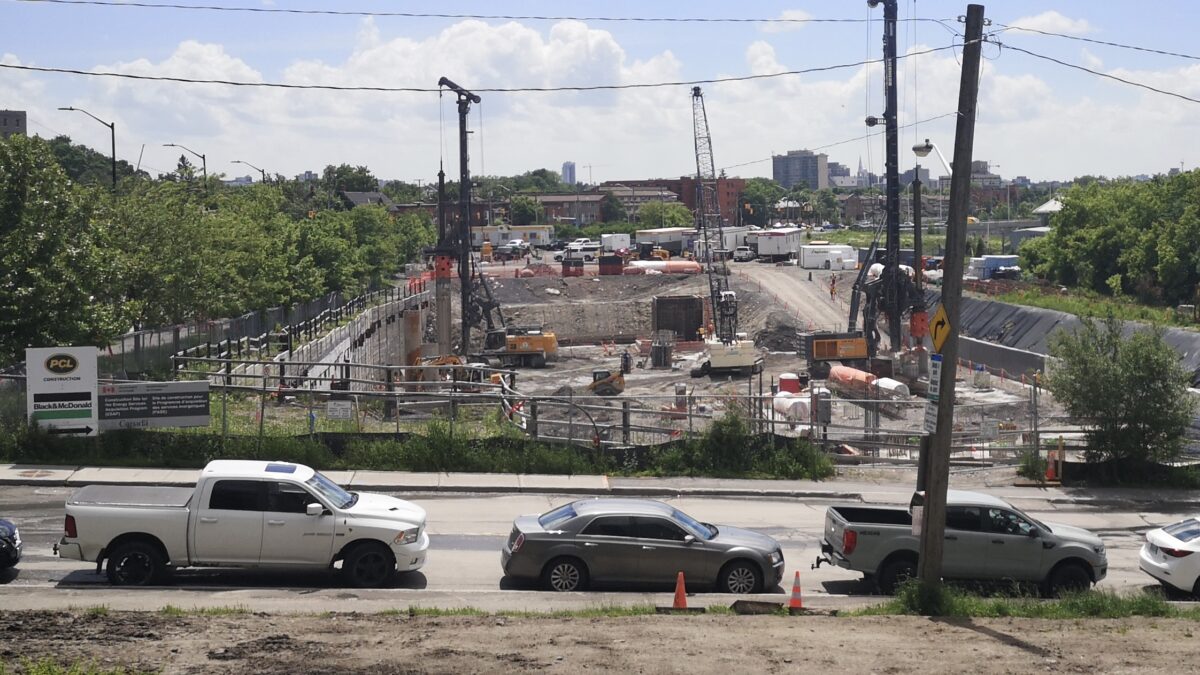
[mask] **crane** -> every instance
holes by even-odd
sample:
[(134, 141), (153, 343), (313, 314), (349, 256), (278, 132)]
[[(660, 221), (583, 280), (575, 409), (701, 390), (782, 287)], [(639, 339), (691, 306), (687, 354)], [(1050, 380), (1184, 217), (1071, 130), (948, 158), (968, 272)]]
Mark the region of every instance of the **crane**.
[(728, 282), (728, 271), (725, 253), (717, 251), (724, 248), (724, 235), (717, 191), (717, 179), (705, 105), (701, 88), (697, 86), (692, 88), (692, 98), (697, 175), (696, 223), (707, 259), (707, 267), (713, 323), (713, 340), (709, 350), (709, 360), (702, 364), (699, 372), (704, 375), (713, 372), (736, 372), (746, 374), (761, 372), (762, 360), (750, 342), (739, 340), (738, 329), (738, 304), (735, 292), (730, 289)]

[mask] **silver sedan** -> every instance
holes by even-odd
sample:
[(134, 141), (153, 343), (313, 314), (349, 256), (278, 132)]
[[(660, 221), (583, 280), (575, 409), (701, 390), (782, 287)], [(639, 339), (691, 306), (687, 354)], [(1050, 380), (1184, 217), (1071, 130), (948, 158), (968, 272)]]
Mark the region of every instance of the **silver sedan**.
[(539, 580), (549, 591), (584, 591), (591, 584), (666, 584), (675, 580), (678, 572), (683, 572), (687, 583), (739, 594), (762, 592), (779, 584), (785, 564), (779, 543), (769, 536), (739, 528), (702, 523), (667, 504), (653, 500), (602, 498), (574, 501), (543, 514), (518, 517), (502, 552), (502, 566), (506, 576), (517, 579)]

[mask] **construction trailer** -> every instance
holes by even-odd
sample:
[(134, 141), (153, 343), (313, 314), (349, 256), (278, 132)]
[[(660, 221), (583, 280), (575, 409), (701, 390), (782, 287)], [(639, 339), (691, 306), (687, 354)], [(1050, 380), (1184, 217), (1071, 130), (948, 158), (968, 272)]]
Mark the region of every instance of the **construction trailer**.
[(852, 270), (857, 268), (859, 262), (857, 253), (853, 246), (841, 244), (809, 244), (800, 247), (799, 265), (804, 268), (809, 269), (842, 270)]
[(638, 244), (650, 243), (657, 247), (668, 251), (674, 256), (682, 256), (685, 250), (691, 250), (691, 243), (695, 238), (695, 232), (694, 228), (679, 227), (657, 228), (635, 231), (635, 239)]
[(623, 233), (616, 233), (612, 234), (600, 234), (601, 249), (606, 252), (615, 252), (624, 249), (631, 249), (631, 238), (629, 234)]
[[(722, 227), (719, 232), (713, 231), (709, 232), (709, 236), (716, 250), (723, 251), (729, 255), (740, 246), (746, 245), (747, 238), (756, 232), (756, 229), (748, 226), (737, 226), (735, 227)], [(709, 260), (709, 254), (705, 241), (702, 237), (696, 239), (694, 243), (694, 253), (697, 260)]]
[(747, 235), (747, 242), (755, 251), (758, 258), (770, 261), (785, 260), (796, 256), (801, 245), (804, 231), (800, 228), (786, 227), (754, 232)]
[(476, 249), (481, 248), (483, 243), (488, 242), (495, 246), (503, 245), (514, 239), (520, 239), (530, 246), (536, 248), (546, 248), (554, 242), (554, 227), (550, 225), (532, 225), (518, 226), (505, 224), (492, 226), (471, 227), (471, 246)]

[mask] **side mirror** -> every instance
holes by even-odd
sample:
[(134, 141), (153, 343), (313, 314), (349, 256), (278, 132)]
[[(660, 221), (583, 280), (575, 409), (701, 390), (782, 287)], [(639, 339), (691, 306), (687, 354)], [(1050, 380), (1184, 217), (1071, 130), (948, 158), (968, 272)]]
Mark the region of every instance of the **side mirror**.
[(684, 538), (684, 543), (688, 545), (693, 544), (697, 540), (695, 536), (690, 534), (686, 534)]
[(1027, 535), (1028, 537), (1032, 538), (1036, 538), (1040, 537), (1040, 533), (1039, 528), (1035, 527), (1031, 528)]
[(306, 515), (311, 516), (319, 516), (323, 514), (325, 510), (322, 504), (316, 503), (311, 503), (306, 505)]

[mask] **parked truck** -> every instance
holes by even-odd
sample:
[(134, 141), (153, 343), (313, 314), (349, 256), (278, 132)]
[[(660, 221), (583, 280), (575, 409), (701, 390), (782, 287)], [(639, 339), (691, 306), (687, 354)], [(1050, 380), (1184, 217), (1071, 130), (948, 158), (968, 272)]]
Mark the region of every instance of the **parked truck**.
[(67, 501), (63, 536), (54, 549), (61, 558), (95, 562), (98, 570), (107, 562), (107, 578), (116, 585), (146, 585), (164, 581), (171, 570), (186, 567), (219, 567), (301, 569), (333, 569), (338, 562), (344, 582), (357, 587), (385, 586), (396, 572), (416, 571), (424, 565), (429, 544), (425, 509), (406, 501), (384, 495), (348, 491), (307, 466), (281, 462), (217, 460), (204, 467), (194, 488), (109, 486), (91, 485), (74, 492)]
[[(1038, 521), (1001, 499), (981, 493), (952, 490), (948, 492), (942, 574), (947, 579), (1030, 582), (1038, 584), (1042, 593), (1049, 596), (1087, 588), (1106, 577), (1107, 561), (1104, 543), (1097, 535), (1080, 528)], [(912, 508), (923, 504), (924, 493), (915, 493), (911, 507), (832, 506), (827, 508), (820, 553), (813, 567), (826, 563), (861, 573), (882, 592), (890, 595), (905, 579), (916, 577), (920, 537), (914, 534)]]

